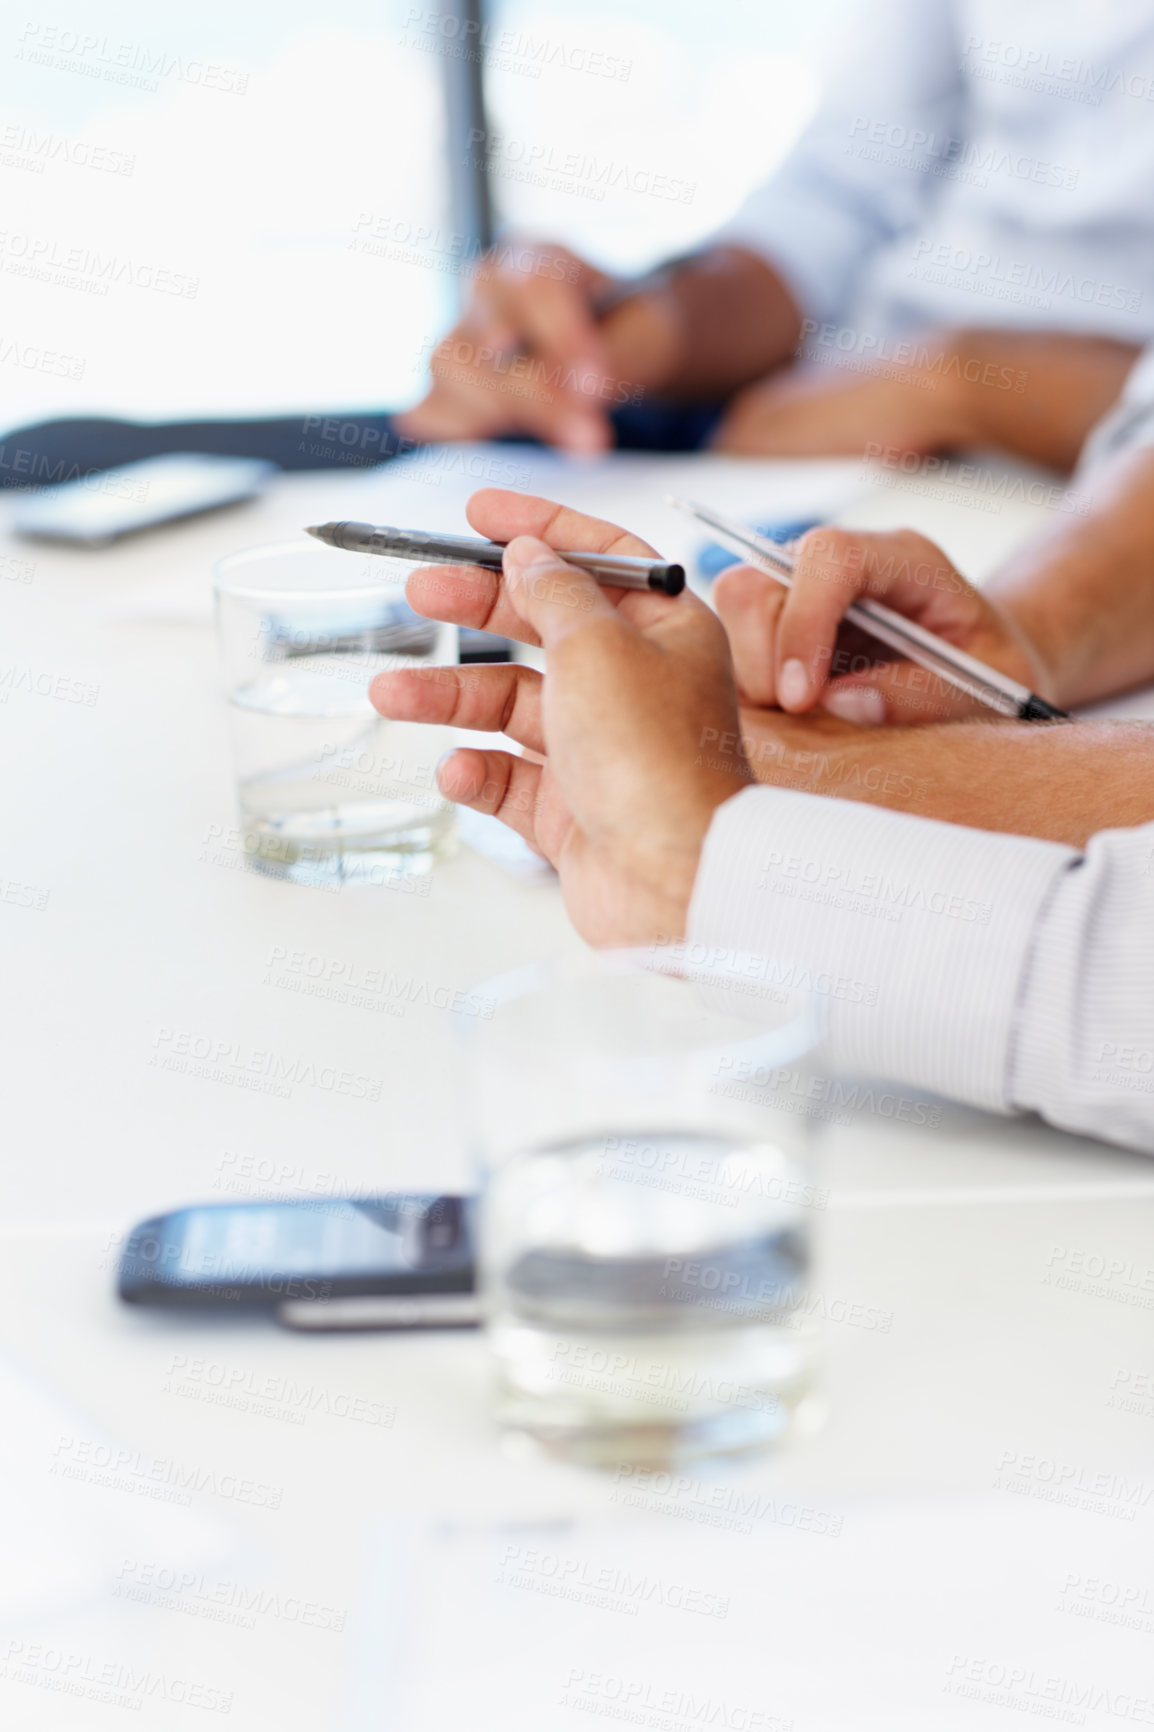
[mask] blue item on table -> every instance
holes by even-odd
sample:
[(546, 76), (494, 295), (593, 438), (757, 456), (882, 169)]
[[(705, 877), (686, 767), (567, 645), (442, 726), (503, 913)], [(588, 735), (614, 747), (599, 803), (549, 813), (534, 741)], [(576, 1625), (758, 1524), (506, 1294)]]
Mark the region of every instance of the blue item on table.
[[(697, 569), (699, 576), (711, 581), (730, 566), (741, 563), (737, 555), (715, 543), (707, 543), (697, 557)], [(791, 542), (811, 529), (820, 526), (821, 519), (804, 518), (790, 521), (779, 521), (769, 524), (755, 526), (756, 533), (780, 544)]]

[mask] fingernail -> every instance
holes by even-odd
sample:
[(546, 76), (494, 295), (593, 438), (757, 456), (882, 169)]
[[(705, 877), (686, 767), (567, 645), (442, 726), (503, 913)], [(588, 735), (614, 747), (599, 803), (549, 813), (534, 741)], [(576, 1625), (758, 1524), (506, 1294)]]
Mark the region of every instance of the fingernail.
[(442, 775), (446, 767), (457, 754), (458, 748), (454, 747), (444, 752), (437, 760), (434, 771), (434, 779), (439, 790), (441, 786)]
[(828, 692), (823, 701), (823, 709), (837, 718), (864, 727), (878, 726), (884, 723), (886, 709), (884, 697), (875, 688), (861, 687), (850, 687), (842, 690)]
[(546, 562), (551, 556), (547, 546), (534, 537), (526, 536), (517, 536), (507, 545), (503, 558), (503, 563), (507, 572), (519, 573), (537, 564)]
[(800, 659), (792, 658), (785, 662), (778, 677), (777, 686), (778, 698), (784, 708), (791, 709), (803, 707), (807, 699), (809, 690), (809, 682), (805, 666)]

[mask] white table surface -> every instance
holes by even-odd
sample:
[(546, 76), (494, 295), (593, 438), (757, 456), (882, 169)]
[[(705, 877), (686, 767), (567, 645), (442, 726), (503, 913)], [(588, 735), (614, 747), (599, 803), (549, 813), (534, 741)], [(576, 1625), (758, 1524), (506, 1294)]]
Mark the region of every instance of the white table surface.
[[(820, 1161), (825, 1426), (771, 1458), (658, 1491), (501, 1453), (487, 1417), (484, 1350), (475, 1335), (306, 1339), (260, 1324), (128, 1314), (111, 1295), (117, 1240), (133, 1220), (179, 1203), (260, 1194), (465, 1185), (445, 1015), (424, 1001), (377, 1013), (290, 992), (268, 974), (277, 946), (392, 972), (447, 992), (574, 945), (554, 883), (524, 880), (467, 848), (438, 871), (428, 898), (366, 887), (327, 893), (257, 877), (230, 846), (232, 782), (210, 622), (208, 568), (217, 556), (325, 517), (362, 516), (456, 530), (484, 452), (365, 473), (283, 478), (261, 502), (93, 555), (0, 537), (0, 742), (5, 770), (0, 872), (3, 945), (4, 1158), (0, 1170), (0, 1723), (10, 1731), (200, 1725), (213, 1713), (242, 1728), (548, 1731), (610, 1723), (838, 1732), (1018, 1725), (1027, 1712), (1106, 1729), (1151, 1685), (1147, 1643), (1154, 1626), (1154, 1165), (1088, 1141), (947, 1107), (933, 1130), (863, 1107), (826, 1131)], [(696, 539), (661, 500), (678, 490), (763, 516), (834, 512), (862, 526), (914, 521), (979, 578), (1045, 514), (1020, 502), (980, 510), (963, 488), (938, 499), (873, 486), (859, 464), (641, 458), (579, 465), (519, 452), (517, 481), (626, 522), (676, 557)], [(158, 1067), (170, 1029), (353, 1071), (382, 1084), (375, 1104), (299, 1084), (285, 1100)], [(58, 676), (99, 689), (91, 705), (30, 689)]]

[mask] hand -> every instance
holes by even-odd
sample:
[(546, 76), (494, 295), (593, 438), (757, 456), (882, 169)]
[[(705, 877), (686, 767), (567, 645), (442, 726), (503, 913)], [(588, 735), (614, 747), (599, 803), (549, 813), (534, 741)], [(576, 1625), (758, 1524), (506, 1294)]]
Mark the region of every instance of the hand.
[(597, 945), (637, 944), (682, 936), (702, 844), (715, 808), (753, 780), (738, 744), (737, 698), (724, 631), (710, 610), (687, 592), (674, 600), (647, 592), (604, 590), (589, 575), (557, 558), (551, 548), (652, 555), (648, 545), (614, 527), (543, 499), (488, 489), (469, 501), (468, 521), (481, 535), (508, 542), (502, 575), (469, 567), (421, 568), (409, 579), (408, 599), (417, 612), (545, 646), (546, 674), (513, 664), (405, 671), (377, 676), (369, 690), (375, 707), (389, 718), (503, 732), (544, 762), (492, 750), (456, 750), (440, 765), (439, 784), (447, 798), (499, 817), (556, 865), (568, 910), (579, 933)]
[(613, 286), (613, 279), (562, 247), (504, 242), (481, 262), (464, 319), (436, 348), (432, 361), (433, 384), (425, 400), (397, 420), (403, 435), (423, 441), (481, 439), (518, 431), (573, 452), (600, 452), (611, 445), (610, 408), (630, 400), (641, 387), (658, 384), (667, 348), (673, 344), (660, 301), (648, 295), (625, 301), (599, 324), (596, 301)]
[(876, 639), (841, 621), (849, 605), (859, 597), (872, 597), (1053, 702), (1052, 682), (1017, 625), (964, 580), (936, 545), (912, 531), (873, 534), (826, 527), (809, 532), (796, 543), (793, 583), (788, 591), (764, 573), (744, 565), (728, 569), (716, 580), (714, 602), (731, 640), (739, 689), (747, 703), (804, 714), (819, 704), (832, 715), (862, 725), (917, 722), (990, 714), (987, 708), (913, 662), (899, 658)]
[(743, 454), (784, 456), (869, 455), (887, 460), (969, 447), (997, 450), (1058, 469), (1072, 469), (1089, 431), (1114, 402), (1139, 351), (1112, 339), (1067, 333), (975, 330), (933, 333), (898, 344), (893, 358), (871, 360), (868, 349), (852, 373), (840, 349), (824, 339), (829, 327), (810, 332), (798, 367), (751, 385), (733, 399), (713, 441), (718, 449)]
[(966, 441), (969, 427), (955, 393), (944, 379), (911, 367), (902, 369), (900, 378), (860, 377), (830, 368), (811, 370), (801, 365), (747, 387), (732, 398), (712, 442), (715, 449), (735, 454), (786, 457), (866, 455), (879, 449), (923, 456)]

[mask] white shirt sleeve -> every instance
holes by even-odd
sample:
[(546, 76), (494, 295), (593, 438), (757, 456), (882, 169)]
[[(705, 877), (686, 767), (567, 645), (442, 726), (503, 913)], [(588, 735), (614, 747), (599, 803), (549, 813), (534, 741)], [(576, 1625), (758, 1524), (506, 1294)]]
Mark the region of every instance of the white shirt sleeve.
[(1078, 479), (1085, 477), (1102, 462), (1122, 452), (1154, 445), (1154, 344), (1143, 351), (1128, 375), (1121, 395), (1116, 403), (1091, 431), (1083, 448), (1078, 469)]
[(1082, 853), (1058, 844), (962, 828), (860, 804), (774, 788), (753, 788), (719, 807), (706, 839), (690, 911), (689, 942), (771, 958), (776, 980), (818, 993), (827, 1003), (831, 1068), (882, 1076), (1000, 1113), (1034, 1110), (1056, 1125), (1154, 1154), (1154, 826), (1100, 833)]
[(831, 58), (825, 93), (816, 116), (774, 176), (751, 195), (733, 219), (711, 238), (713, 244), (737, 244), (767, 259), (787, 281), (805, 315), (821, 324), (846, 307), (865, 260), (878, 246), (916, 224), (936, 185), (931, 170), (960, 128), (964, 90), (953, 0), (863, 0), (859, 14), (840, 31), (842, 46)]

